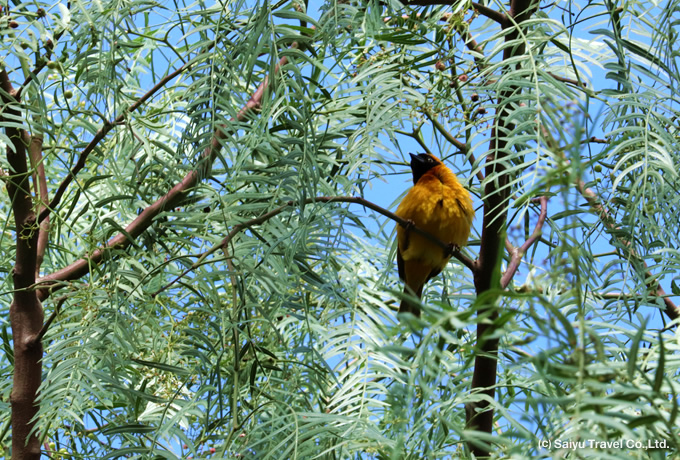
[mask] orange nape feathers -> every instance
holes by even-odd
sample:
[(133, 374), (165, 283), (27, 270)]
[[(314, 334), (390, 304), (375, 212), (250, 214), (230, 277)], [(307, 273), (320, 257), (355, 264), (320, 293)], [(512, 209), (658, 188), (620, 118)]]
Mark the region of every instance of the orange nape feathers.
[[(414, 185), (401, 202), (396, 212), (398, 216), (413, 223), (417, 227), (429, 233), (444, 242), (460, 247), (467, 243), (474, 215), (474, 210), (469, 192), (458, 182), (456, 175), (436, 157), (428, 154), (410, 154)], [(405, 283), (404, 293), (421, 297), (425, 283), (443, 270), (451, 257), (442, 248), (424, 237), (398, 225), (397, 230), (398, 246), (397, 257), (399, 276)], [(403, 298), (398, 312), (409, 312), (420, 317), (420, 310), (417, 304)]]

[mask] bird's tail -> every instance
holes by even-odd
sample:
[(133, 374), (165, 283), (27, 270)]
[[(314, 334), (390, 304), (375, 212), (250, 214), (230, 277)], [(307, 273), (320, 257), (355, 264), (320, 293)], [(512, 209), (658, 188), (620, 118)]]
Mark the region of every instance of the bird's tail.
[(415, 295), (419, 300), (421, 297), (424, 284), (420, 284), (417, 289), (411, 289), (411, 287), (405, 284), (404, 293), (405, 297), (401, 301), (399, 309), (399, 313), (410, 313), (417, 317), (420, 317), (420, 308), (419, 304), (410, 299), (408, 296), (411, 296)]

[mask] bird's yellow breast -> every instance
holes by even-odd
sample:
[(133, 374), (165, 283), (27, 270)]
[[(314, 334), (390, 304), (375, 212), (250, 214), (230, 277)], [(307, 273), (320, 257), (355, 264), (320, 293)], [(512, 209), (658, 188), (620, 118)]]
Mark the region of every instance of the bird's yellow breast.
[[(426, 231), (444, 242), (454, 244), (461, 247), (467, 243), (474, 214), (474, 210), (469, 192), (459, 183), (455, 175), (445, 165), (440, 165), (427, 172), (418, 181), (409, 191), (398, 208), (396, 214), (406, 220), (411, 220), (417, 227)], [(404, 261), (418, 259), (434, 267), (442, 268), (448, 260), (441, 248), (423, 237), (412, 232), (407, 237), (405, 229), (398, 225), (397, 232), (401, 255)]]

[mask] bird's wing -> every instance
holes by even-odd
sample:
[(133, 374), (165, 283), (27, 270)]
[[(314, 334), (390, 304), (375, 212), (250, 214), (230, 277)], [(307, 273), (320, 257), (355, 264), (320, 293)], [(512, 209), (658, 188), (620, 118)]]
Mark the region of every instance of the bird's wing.
[(404, 261), (402, 255), (401, 256), (401, 251), (398, 246), (397, 253), (397, 257), (398, 271), (400, 279), (406, 281), (405, 274)]

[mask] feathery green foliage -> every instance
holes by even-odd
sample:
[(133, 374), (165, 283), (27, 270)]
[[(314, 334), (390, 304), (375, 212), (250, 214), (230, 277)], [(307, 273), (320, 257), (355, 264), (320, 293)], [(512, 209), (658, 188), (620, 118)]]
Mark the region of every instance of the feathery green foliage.
[[(4, 74), (14, 87), (23, 87), (17, 119), (3, 102), (0, 145), (14, 148), (6, 130), (16, 125), (42, 142), (42, 158), (29, 172), (45, 178), (50, 200), (97, 132), (122, 116), (89, 155), (50, 217), (49, 241), (40, 273), (44, 277), (85, 258), (87, 275), (62, 282), (43, 303), (47, 315), (56, 315), (45, 335), (36, 430), (49, 458), (465, 458), (465, 442), (491, 442), (493, 455), (504, 458), (664, 458), (678, 453), (678, 338), (664, 316), (664, 285), (677, 301), (680, 264), (678, 170), (677, 41), (680, 4), (542, 2), (515, 41), (483, 8), (506, 12), (506, 3), (404, 6), (397, 2), (335, 2), (305, 6), (304, 2), (159, 3), (140, 1), (14, 4), (4, 7), (0, 25)], [(539, 231), (501, 292), (493, 330), (500, 341), (493, 435), (466, 430), (465, 405), (486, 397), (470, 388), (477, 343), (474, 326), (489, 297), (477, 296), (471, 270), (456, 262), (426, 288), (422, 319), (395, 317), (401, 289), (394, 267), (393, 223), (381, 214), (339, 200), (314, 201), (313, 197), (358, 196), (394, 210), (408, 177), (404, 154), (419, 148), (443, 157), (473, 194), (478, 214), (466, 255), (474, 260), (482, 244), (482, 202), (485, 184), (507, 188), (507, 245), (517, 249)], [(7, 192), (0, 203), (6, 221), (0, 239), (2, 300), (0, 311), (0, 444), (8, 457), (14, 345), (9, 320), (16, 235)], [(163, 210), (138, 236), (127, 227), (194, 170), (201, 179), (177, 205)], [(89, 255), (121, 233), (131, 244), (105, 249), (101, 263), (87, 262)], [(167, 75), (184, 68), (138, 107), (130, 108)], [(493, 136), (504, 140), (503, 157), (487, 157)], [(498, 161), (506, 181), (485, 173), (489, 161)], [(513, 266), (513, 251), (505, 251), (501, 273)], [(5, 156), (0, 161), (4, 182), (13, 172)], [(568, 441), (587, 443), (577, 448), (556, 445)], [(641, 448), (655, 442), (663, 443), (660, 451)]]

